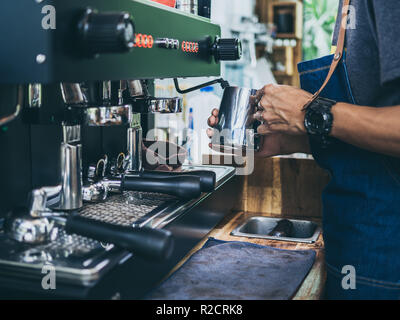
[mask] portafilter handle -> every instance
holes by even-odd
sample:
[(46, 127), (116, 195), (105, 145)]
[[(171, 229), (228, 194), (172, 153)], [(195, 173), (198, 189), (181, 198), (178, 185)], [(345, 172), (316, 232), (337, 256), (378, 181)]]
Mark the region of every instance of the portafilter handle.
[(185, 199), (191, 199), (200, 198), (202, 191), (200, 178), (196, 176), (184, 176), (170, 177), (161, 179), (157, 178), (146, 178), (138, 176), (134, 176), (124, 175), (121, 180), (120, 191), (134, 191), (158, 193), (165, 194)]
[(38, 245), (53, 241), (57, 236), (57, 225), (63, 226), (67, 234), (75, 234), (93, 239), (99, 241), (113, 244), (117, 247), (127, 250), (147, 259), (158, 260), (168, 259), (173, 251), (174, 241), (171, 232), (164, 230), (148, 228), (114, 225), (82, 217), (74, 213), (67, 215), (66, 213), (46, 211), (42, 217), (31, 217), (27, 212), (17, 211), (9, 215), (5, 224), (7, 233), (9, 237), (19, 242), (24, 243)]
[(201, 191), (206, 192), (211, 192), (215, 190), (216, 184), (216, 173), (212, 171), (202, 170), (194, 170), (192, 171), (177, 172), (157, 171), (144, 171), (139, 173), (140, 176), (144, 178), (160, 179), (167, 178), (175, 177), (194, 176), (198, 177), (200, 180)]
[(65, 229), (68, 234), (77, 234), (103, 242), (111, 243), (120, 248), (125, 249), (145, 258), (155, 260), (164, 260), (169, 258), (173, 250), (174, 242), (171, 232), (164, 230), (148, 228), (149, 227), (136, 227), (113, 225), (99, 221), (82, 217), (76, 215), (68, 217), (65, 221)]

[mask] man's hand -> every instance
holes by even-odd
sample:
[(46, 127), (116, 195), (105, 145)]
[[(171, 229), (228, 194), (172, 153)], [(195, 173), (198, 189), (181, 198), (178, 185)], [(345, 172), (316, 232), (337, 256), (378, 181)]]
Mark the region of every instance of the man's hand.
[[(297, 137), (286, 135), (279, 133), (266, 133), (262, 138), (261, 148), (256, 154), (256, 156), (261, 157), (271, 157), (279, 155), (285, 155), (294, 153), (299, 152), (309, 153), (309, 148), (308, 139), (306, 135)], [(211, 115), (208, 120), (208, 125), (213, 128), (218, 122), (218, 110), (214, 109)], [(207, 129), (207, 134), (211, 139), (213, 135), (213, 129)], [(210, 149), (212, 146), (210, 143)]]
[(312, 96), (310, 93), (294, 87), (270, 84), (265, 86), (257, 92), (256, 99), (259, 103), (259, 107), (263, 110), (256, 113), (255, 118), (264, 123), (257, 129), (259, 133), (264, 135), (269, 134), (300, 135), (305, 135), (306, 131), (304, 125), (304, 119), (305, 113), (302, 109)]

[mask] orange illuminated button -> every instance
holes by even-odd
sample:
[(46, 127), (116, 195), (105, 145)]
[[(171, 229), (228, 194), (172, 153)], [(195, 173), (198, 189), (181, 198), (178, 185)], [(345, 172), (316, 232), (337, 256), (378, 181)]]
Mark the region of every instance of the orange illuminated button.
[(142, 45), (144, 48), (148, 48), (148, 37), (147, 35), (143, 35), (142, 38)]
[(148, 48), (152, 48), (154, 43), (154, 40), (152, 36), (150, 34), (148, 37)]
[(136, 42), (135, 40), (136, 46), (141, 47), (142, 47), (142, 34), (137, 34), (136, 37)]

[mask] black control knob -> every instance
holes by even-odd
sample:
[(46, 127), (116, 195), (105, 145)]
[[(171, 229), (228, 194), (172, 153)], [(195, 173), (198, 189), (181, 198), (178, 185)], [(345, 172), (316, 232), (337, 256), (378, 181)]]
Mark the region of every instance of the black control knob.
[(90, 54), (115, 53), (123, 53), (129, 51), (135, 45), (135, 29), (134, 24), (129, 13), (123, 12), (114, 12), (98, 13), (88, 8), (83, 18), (79, 24), (79, 29), (83, 46), (86, 52)]
[(242, 56), (242, 44), (240, 40), (235, 38), (229, 39), (225, 39), (217, 38), (214, 43), (212, 47), (212, 52), (216, 61), (216, 62), (221, 61), (232, 61), (239, 60)]

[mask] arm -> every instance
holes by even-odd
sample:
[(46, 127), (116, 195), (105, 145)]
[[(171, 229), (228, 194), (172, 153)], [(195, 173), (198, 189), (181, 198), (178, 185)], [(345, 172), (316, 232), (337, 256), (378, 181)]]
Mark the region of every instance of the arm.
[(310, 154), (311, 152), (309, 143), (309, 139), (307, 135), (298, 135), (273, 134), (275, 133), (270, 134), (266, 133), (263, 137), (263, 143), (261, 147), (259, 152), (255, 153), (257, 157), (271, 157), (281, 155), (289, 155), (295, 153), (301, 153)]
[(364, 107), (342, 103), (338, 103), (332, 109), (334, 120), (331, 134), (332, 136), (348, 143), (367, 150), (392, 156), (400, 157), (400, 106), (386, 107), (382, 108)]
[[(334, 117), (331, 135), (345, 142), (370, 151), (398, 157), (400, 157), (400, 106), (386, 107), (379, 108), (358, 106), (344, 103), (338, 103), (331, 109)], [(260, 104), (265, 110), (259, 114), (259, 118), (264, 120), (269, 134), (275, 133), (279, 133), (287, 135), (304, 136), (306, 132), (304, 125), (304, 112), (302, 108), (308, 101), (311, 95), (303, 90), (289, 86), (267, 85), (258, 94), (261, 98)]]

